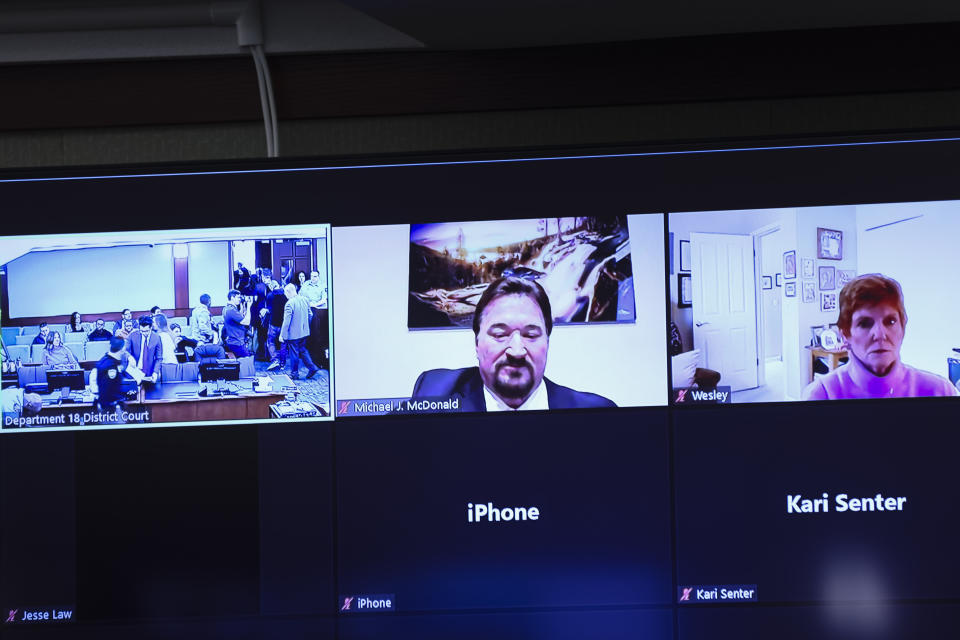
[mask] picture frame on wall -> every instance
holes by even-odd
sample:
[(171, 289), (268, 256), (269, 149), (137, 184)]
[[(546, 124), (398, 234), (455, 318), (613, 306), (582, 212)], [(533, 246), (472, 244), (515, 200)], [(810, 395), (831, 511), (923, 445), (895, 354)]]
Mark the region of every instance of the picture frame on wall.
[(813, 279), (815, 276), (815, 263), (814, 259), (810, 258), (801, 258), (801, 275), (803, 279)]
[(837, 293), (821, 293), (821, 303), (820, 307), (821, 311), (835, 311), (837, 308)]
[(807, 303), (811, 303), (816, 301), (816, 283), (812, 281), (802, 281), (802, 302)]
[(786, 297), (796, 297), (796, 281), (787, 282), (784, 287), (784, 292)]
[(678, 291), (677, 304), (678, 308), (692, 307), (692, 281), (691, 274), (680, 273), (677, 278), (678, 286)]
[(775, 283), (777, 287), (781, 287), (782, 285), (782, 274), (778, 273), (775, 276)]
[(832, 266), (819, 266), (819, 287), (821, 291), (832, 291), (836, 289), (836, 269)]
[(762, 290), (769, 290), (773, 288), (773, 281), (771, 276), (762, 276)]
[(690, 241), (680, 240), (680, 265), (679, 270), (682, 272), (691, 272), (691, 245)]
[(783, 277), (786, 279), (795, 279), (797, 275), (796, 256), (796, 251), (794, 250), (783, 253)]
[(817, 250), (819, 259), (834, 260), (843, 260), (843, 231), (817, 227)]

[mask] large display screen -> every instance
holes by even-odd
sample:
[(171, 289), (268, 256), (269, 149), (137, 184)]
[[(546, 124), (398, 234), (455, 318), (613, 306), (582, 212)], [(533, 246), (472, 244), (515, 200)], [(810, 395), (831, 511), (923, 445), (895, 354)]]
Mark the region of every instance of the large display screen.
[(0, 621), (3, 638), (315, 637), (320, 638), (844, 638), (953, 637), (960, 622), (960, 596), (953, 577), (960, 523), (951, 455), (960, 448), (960, 299), (948, 264), (960, 235), (960, 139), (739, 149), (667, 149), (522, 157), (368, 158), (358, 161), (22, 174), (0, 177), (0, 200), (10, 215), (0, 246), (3, 423), (0, 433)]

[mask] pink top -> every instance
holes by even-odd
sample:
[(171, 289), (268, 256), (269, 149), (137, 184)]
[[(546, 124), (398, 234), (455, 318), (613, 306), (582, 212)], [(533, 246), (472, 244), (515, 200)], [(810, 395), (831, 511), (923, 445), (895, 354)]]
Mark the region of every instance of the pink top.
[(851, 354), (849, 362), (826, 375), (815, 380), (806, 387), (802, 394), (802, 400), (820, 400), (907, 397), (952, 396), (960, 395), (956, 387), (948, 380), (940, 376), (908, 366), (898, 361), (886, 376), (878, 377), (865, 368), (859, 360)]

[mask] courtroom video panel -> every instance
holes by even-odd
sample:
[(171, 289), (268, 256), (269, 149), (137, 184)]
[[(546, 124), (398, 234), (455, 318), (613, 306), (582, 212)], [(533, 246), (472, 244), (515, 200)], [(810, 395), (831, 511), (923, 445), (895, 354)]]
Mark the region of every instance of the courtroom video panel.
[(960, 390), (960, 305), (955, 276), (944, 265), (956, 251), (960, 228), (960, 200), (753, 210), (669, 213), (671, 322), (667, 331), (671, 366), (671, 401), (675, 405), (957, 396)]
[(2, 274), (3, 431), (137, 427), (324, 418), (331, 415), (328, 225), (290, 226), (6, 237), (0, 243)]
[(387, 414), (543, 410), (665, 405), (667, 400), (665, 347), (662, 329), (665, 315), (663, 217), (659, 214), (602, 217), (548, 218), (335, 228), (333, 238), (333, 267), (338, 279), (337, 347), (351, 356), (337, 362), (337, 417)]

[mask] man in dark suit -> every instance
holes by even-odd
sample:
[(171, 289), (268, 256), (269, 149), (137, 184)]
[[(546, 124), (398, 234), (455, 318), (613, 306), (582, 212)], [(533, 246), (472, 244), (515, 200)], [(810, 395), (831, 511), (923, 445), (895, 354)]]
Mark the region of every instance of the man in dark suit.
[(97, 318), (95, 328), (88, 336), (88, 341), (109, 341), (113, 336), (113, 334), (105, 328), (105, 321), (101, 318)]
[(282, 326), (287, 299), (284, 290), (278, 282), (272, 281), (270, 285), (271, 290), (267, 297), (266, 303), (268, 310), (264, 319), (268, 326), (266, 341), (267, 352), (271, 360), (267, 370), (285, 367), (287, 350), (285, 345), (281, 343), (277, 346), (277, 340)]
[(45, 344), (48, 335), (50, 331), (48, 324), (44, 322), (39, 324), (39, 332), (37, 336), (33, 340), (32, 344)]
[(515, 277), (504, 277), (490, 284), (478, 302), (473, 320), (478, 366), (458, 370), (438, 369), (427, 371), (420, 375), (414, 387), (412, 398), (460, 398), (462, 411), (481, 411), (615, 407), (614, 403), (603, 396), (577, 391), (554, 383), (544, 377), (552, 323), (552, 313), (546, 292), (536, 281)]
[(146, 381), (157, 382), (159, 367), (162, 360), (162, 345), (159, 337), (152, 329), (153, 325), (152, 316), (143, 316), (138, 320), (139, 330), (132, 333), (128, 339), (130, 345), (129, 352), (135, 361), (137, 366), (143, 373)]

